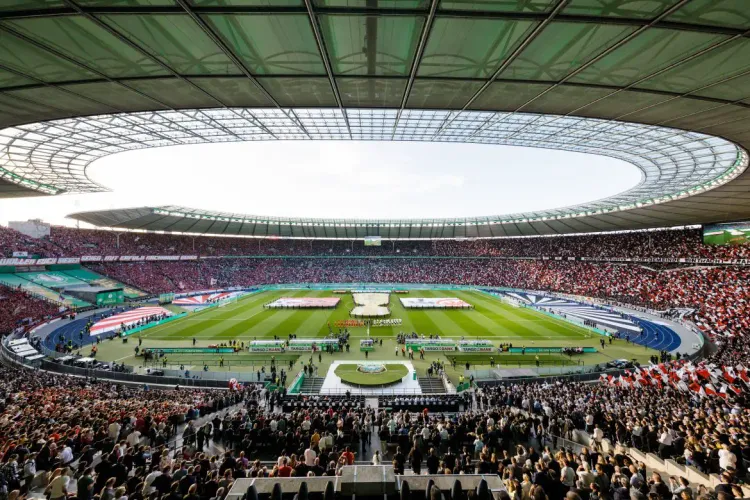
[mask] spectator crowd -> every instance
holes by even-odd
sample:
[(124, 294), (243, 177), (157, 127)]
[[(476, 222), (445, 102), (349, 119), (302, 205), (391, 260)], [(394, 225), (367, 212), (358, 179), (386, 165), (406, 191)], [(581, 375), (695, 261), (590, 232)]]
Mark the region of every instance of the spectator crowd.
[[(467, 258), (464, 252), (482, 255), (547, 251), (534, 245), (550, 245), (561, 256), (592, 252), (611, 254), (627, 251), (634, 255), (704, 255), (705, 248), (688, 231), (598, 236), (594, 243), (577, 243), (578, 236), (556, 239), (557, 246), (542, 238), (485, 243), (469, 242), (455, 255), (452, 243), (425, 243), (423, 258), (434, 251), (451, 259), (350, 259), (311, 257), (318, 247), (340, 248), (329, 242), (221, 242), (221, 254), (234, 245), (258, 245), (260, 253), (274, 247), (299, 258), (223, 259), (177, 262), (110, 263), (91, 266), (97, 271), (151, 292), (305, 282), (435, 283), (510, 287), (575, 294), (661, 310), (680, 308), (689, 310), (696, 325), (717, 341), (718, 352), (692, 366), (683, 360), (652, 368), (664, 372), (665, 382), (632, 383), (629, 375), (590, 384), (567, 380), (479, 385), (471, 410), (453, 414), (390, 410), (328, 399), (283, 411), (283, 391), (272, 396), (264, 389), (249, 388), (234, 392), (129, 388), (107, 383), (0, 367), (0, 497), (17, 499), (37, 482), (52, 500), (63, 500), (73, 488), (79, 500), (223, 500), (236, 478), (339, 475), (343, 467), (358, 461), (393, 465), (397, 472), (441, 474), (494, 473), (504, 480), (511, 500), (730, 500), (744, 496), (738, 486), (750, 463), (750, 382), (741, 376), (750, 356), (745, 336), (750, 328), (750, 270), (732, 266), (679, 268), (659, 271), (638, 265), (555, 260), (502, 260)], [(721, 482), (713, 489), (699, 488), (680, 477), (667, 477), (633, 460), (623, 450), (626, 445), (720, 475)], [(19, 291), (1, 290), (0, 321), (17, 321), (7, 310), (38, 317), (51, 313)], [(133, 242), (129, 253), (185, 252), (189, 240), (163, 235), (149, 235)], [(47, 250), (92, 248), (77, 244), (81, 231), (54, 229)], [(560, 450), (561, 438), (571, 438), (575, 430), (587, 431), (593, 444), (579, 451)], [(88, 241), (111, 252), (109, 232)], [(23, 242), (3, 230), (0, 234), (14, 249)], [(185, 441), (178, 454), (169, 444), (178, 434)], [(605, 452), (602, 443), (605, 438), (623, 447)], [(400, 248), (419, 254), (422, 243)], [(714, 381), (733, 390), (712, 391)], [(393, 447), (373, 447), (374, 438)]]
[(26, 328), (41, 320), (55, 316), (59, 310), (59, 306), (51, 302), (34, 297), (24, 291), (19, 289), (15, 289), (0, 285), (0, 335)]
[(52, 225), (49, 237), (34, 239), (0, 225), (0, 248), (5, 257), (11, 257), (14, 251), (23, 251), (44, 257), (62, 257), (136, 255), (266, 256), (420, 256), (483, 257), (542, 257), (637, 258), (684, 258), (739, 259), (750, 258), (750, 246), (715, 246), (702, 244), (702, 229), (695, 228), (616, 233), (486, 239), (413, 241), (383, 241), (381, 246), (365, 246), (363, 241), (311, 240), (293, 240), (176, 235), (82, 229)]

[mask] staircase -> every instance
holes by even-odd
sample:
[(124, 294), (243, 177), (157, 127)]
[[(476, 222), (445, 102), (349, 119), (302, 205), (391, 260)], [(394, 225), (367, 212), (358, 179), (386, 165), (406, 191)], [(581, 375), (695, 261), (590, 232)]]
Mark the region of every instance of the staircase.
[(443, 394), (447, 392), (440, 378), (424, 377), (418, 377), (418, 382), (423, 393), (434, 394)]
[(325, 378), (323, 377), (307, 377), (303, 382), (299, 392), (302, 394), (319, 394), (324, 382)]

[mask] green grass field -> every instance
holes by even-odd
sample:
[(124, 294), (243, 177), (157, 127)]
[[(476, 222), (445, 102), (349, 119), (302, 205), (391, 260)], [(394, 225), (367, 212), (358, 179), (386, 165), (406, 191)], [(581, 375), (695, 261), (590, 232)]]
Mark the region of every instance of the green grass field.
[[(182, 319), (149, 329), (142, 333), (143, 348), (191, 346), (193, 337), (199, 346), (236, 340), (244, 342), (279, 337), (286, 340), (290, 333), (300, 338), (326, 337), (329, 321), (332, 326), (336, 320), (350, 319), (348, 312), (353, 306), (352, 295), (334, 295), (331, 291), (311, 290), (278, 290), (252, 294), (226, 306), (193, 313)], [(390, 295), (391, 318), (401, 318), (402, 326), (371, 328), (370, 335), (384, 342), (369, 354), (369, 360), (393, 360), (397, 358), (395, 337), (399, 332), (433, 334), (457, 339), (461, 337), (489, 339), (496, 344), (510, 342), (516, 347), (554, 347), (571, 346), (600, 348), (598, 335), (586, 329), (541, 314), (531, 309), (515, 308), (481, 291), (431, 290), (413, 290), (403, 297), (457, 297), (473, 305), (472, 310), (407, 310), (402, 307), (397, 294)], [(224, 355), (225, 367), (217, 368), (219, 355), (182, 354), (168, 356), (169, 367), (199, 370), (207, 363), (213, 370), (239, 371), (256, 370), (262, 365), (270, 365), (271, 355), (243, 353)], [(542, 366), (551, 367), (583, 363), (591, 365), (621, 358), (647, 360), (654, 351), (620, 341), (616, 341), (600, 352), (572, 357), (550, 354), (539, 355)], [(325, 297), (337, 296), (342, 300), (335, 309), (264, 309), (263, 305), (280, 297)], [(143, 358), (135, 358), (133, 350), (136, 338), (126, 344), (116, 341), (102, 343), (99, 350), (99, 359), (143, 366)], [(367, 336), (366, 327), (351, 328), (351, 352), (325, 354), (315, 361), (319, 366), (319, 373), (322, 377), (333, 359), (364, 359), (364, 353), (359, 351), (359, 339)], [(535, 355), (495, 354), (495, 360), (503, 367), (534, 366)], [(424, 373), (433, 360), (448, 361), (445, 353), (428, 353), (425, 360), (413, 360), (418, 372)], [(298, 356), (288, 354), (275, 357), (286, 367)], [(448, 370), (449, 377), (457, 379), (463, 367), (459, 365)], [(477, 364), (489, 364), (489, 355), (474, 354)], [(302, 365), (296, 362), (290, 373), (290, 381)], [(300, 360), (308, 361), (311, 354), (301, 353)]]

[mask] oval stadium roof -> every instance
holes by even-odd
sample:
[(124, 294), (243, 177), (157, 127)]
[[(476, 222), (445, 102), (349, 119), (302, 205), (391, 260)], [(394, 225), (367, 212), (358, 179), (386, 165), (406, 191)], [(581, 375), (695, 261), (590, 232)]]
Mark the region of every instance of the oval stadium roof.
[[(595, 152), (623, 158), (641, 168), (644, 177), (638, 187), (609, 199), (553, 211), (457, 220), (420, 221), (424, 224), (480, 228), (478, 235), (539, 234), (636, 228), (750, 218), (750, 182), (745, 151), (750, 141), (750, 14), (744, 0), (653, 0), (645, 3), (612, 0), (13, 0), (0, 5), (0, 197), (102, 190), (85, 176), (85, 166), (98, 157), (130, 149), (211, 141), (297, 139), (431, 140), (530, 145)], [(292, 219), (289, 227), (309, 227), (311, 219)], [(388, 220), (375, 224), (383, 228), (403, 222)], [(239, 220), (277, 220), (240, 215)], [(194, 216), (195, 210), (165, 210)]]

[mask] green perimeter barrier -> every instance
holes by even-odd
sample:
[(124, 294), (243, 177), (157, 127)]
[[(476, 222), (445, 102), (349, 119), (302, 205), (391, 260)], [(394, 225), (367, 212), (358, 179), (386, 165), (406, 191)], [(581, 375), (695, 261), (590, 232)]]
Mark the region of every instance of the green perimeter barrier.
[(154, 323), (150, 323), (125, 332), (125, 336), (129, 336), (136, 333), (146, 330), (150, 328), (164, 324), (181, 318), (187, 316), (187, 312), (168, 317), (164, 319)]
[(289, 388), (288, 393), (291, 394), (298, 394), (304, 381), (306, 377), (304, 373), (302, 372), (292, 387)]
[(470, 383), (467, 381), (465, 381), (457, 386), (456, 389), (457, 393), (460, 393), (470, 388)]
[[(562, 353), (563, 348), (559, 347), (514, 347), (509, 349), (509, 353), (520, 354), (524, 351), (526, 354), (547, 353)], [(593, 347), (583, 347), (583, 353), (596, 353), (597, 349)]]
[(166, 354), (169, 353), (199, 353), (197, 354), (205, 353), (209, 354), (224, 353), (235, 353), (234, 349), (230, 347), (218, 347), (214, 348), (204, 347), (157, 347), (155, 348), (146, 348), (145, 350), (162, 352)]
[(46, 269), (50, 271), (63, 271), (81, 269), (82, 266), (78, 264), (53, 264), (48, 266), (47, 264)]

